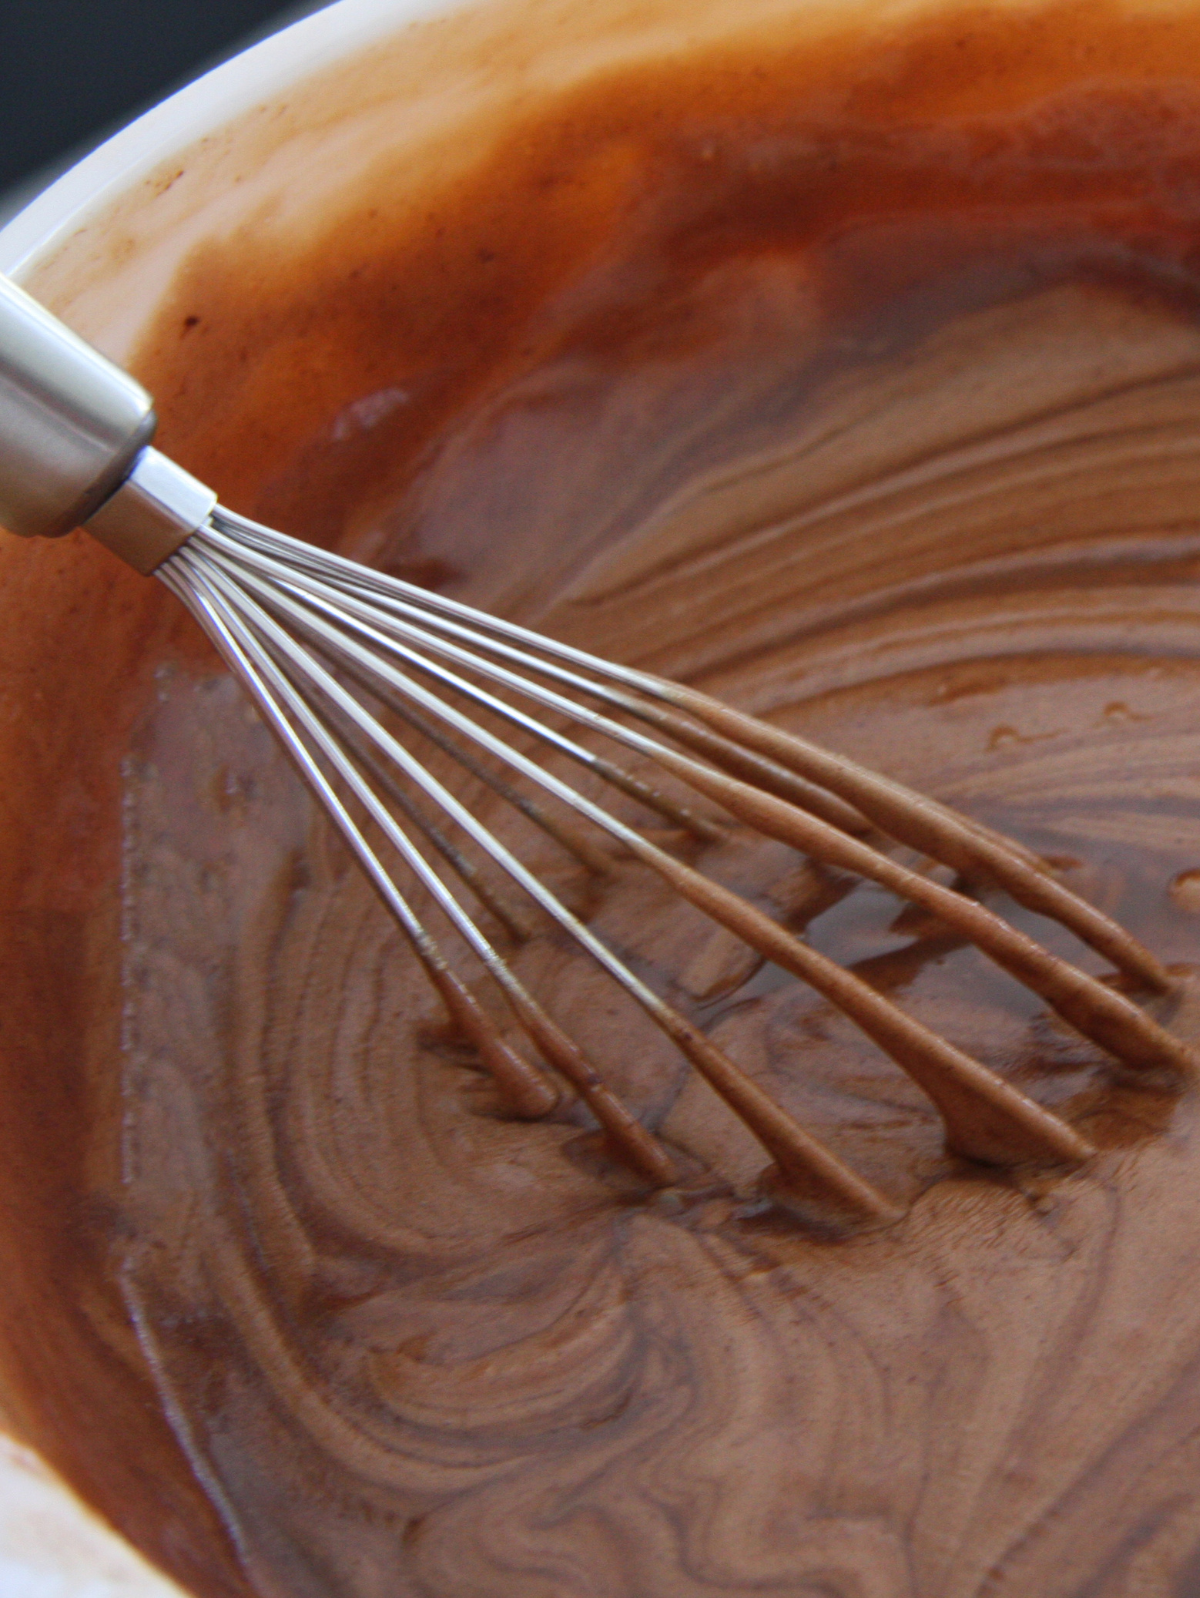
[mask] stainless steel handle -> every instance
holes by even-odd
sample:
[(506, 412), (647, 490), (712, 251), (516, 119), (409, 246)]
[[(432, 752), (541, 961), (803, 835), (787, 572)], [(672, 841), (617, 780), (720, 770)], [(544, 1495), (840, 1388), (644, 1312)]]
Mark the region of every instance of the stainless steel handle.
[(123, 480), (155, 432), (156, 421), (151, 398), (140, 385), (72, 332), (9, 280), (0, 275), (0, 525), (21, 536), (57, 536), (72, 530), (96, 511)]
[(0, 526), (22, 536), (58, 537), (81, 525), (137, 570), (150, 573), (206, 521), (217, 500), (212, 492), (148, 445), (157, 427), (152, 400), (141, 385), (72, 332), (12, 282), (0, 274)]

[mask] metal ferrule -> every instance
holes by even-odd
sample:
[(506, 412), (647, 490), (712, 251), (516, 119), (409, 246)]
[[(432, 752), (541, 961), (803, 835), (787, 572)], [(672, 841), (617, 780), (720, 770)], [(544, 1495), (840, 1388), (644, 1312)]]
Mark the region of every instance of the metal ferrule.
[(144, 575), (150, 575), (196, 531), (206, 523), (217, 501), (216, 494), (155, 449), (146, 447), (138, 457), (129, 476), (84, 525), (86, 530), (122, 559)]

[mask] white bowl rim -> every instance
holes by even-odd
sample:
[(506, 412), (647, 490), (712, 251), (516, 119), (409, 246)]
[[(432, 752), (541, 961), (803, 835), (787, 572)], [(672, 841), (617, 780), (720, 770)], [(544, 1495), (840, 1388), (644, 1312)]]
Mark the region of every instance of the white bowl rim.
[(106, 140), (30, 201), (0, 232), (0, 270), (20, 279), (107, 202), (128, 189), (173, 154), (293, 84), (413, 22), (451, 8), (456, 0), (336, 0), (330, 5), (295, 22), (222, 63), (161, 102)]

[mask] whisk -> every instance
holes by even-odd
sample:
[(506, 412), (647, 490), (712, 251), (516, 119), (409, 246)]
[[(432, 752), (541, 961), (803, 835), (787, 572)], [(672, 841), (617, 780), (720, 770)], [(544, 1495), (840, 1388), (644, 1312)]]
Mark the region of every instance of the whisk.
[[(147, 393), (5, 278), (0, 278), (0, 524), (21, 536), (58, 536), (80, 525), (141, 573), (156, 575), (190, 610), (248, 692), (382, 899), (514, 1116), (546, 1117), (569, 1095), (588, 1106), (611, 1152), (647, 1184), (668, 1187), (680, 1180), (679, 1157), (621, 1101), (595, 1062), (514, 972), (511, 950), (527, 933), (530, 906), (639, 1005), (757, 1138), (767, 1157), (763, 1190), (818, 1224), (879, 1225), (897, 1218), (897, 1205), (828, 1148), (607, 944), (413, 750), (434, 748), (526, 818), (591, 873), (608, 874), (619, 857), (633, 857), (700, 911), (841, 1011), (918, 1084), (940, 1113), (951, 1150), (987, 1165), (1079, 1165), (1095, 1151), (1078, 1130), (693, 863), (698, 848), (742, 827), (788, 845), (819, 866), (874, 883), (932, 915), (1036, 994), (1069, 1026), (1146, 1080), (1172, 1083), (1193, 1070), (1192, 1053), (1128, 995), (1168, 994), (1173, 979), (1158, 959), (1021, 845), (895, 781), (690, 688), (593, 655), (301, 542), (220, 507), (216, 495), (150, 446), (156, 418)], [(998, 888), (1021, 906), (1059, 923), (1114, 966), (1119, 987), (1056, 955), (971, 893)], [(479, 977), (468, 984), (401, 887), (403, 875), (475, 960)], [(623, 819), (593, 795), (613, 792), (657, 819), (653, 830)], [(896, 858), (896, 844), (916, 852), (913, 865)], [(933, 875), (935, 863), (951, 869), (953, 886)], [(501, 1025), (488, 986), (512, 1018)]]

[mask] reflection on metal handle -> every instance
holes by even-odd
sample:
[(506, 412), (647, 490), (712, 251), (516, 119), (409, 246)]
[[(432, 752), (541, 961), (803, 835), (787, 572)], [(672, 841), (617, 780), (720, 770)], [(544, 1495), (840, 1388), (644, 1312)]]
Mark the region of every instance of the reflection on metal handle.
[(0, 525), (21, 536), (59, 536), (85, 521), (123, 481), (156, 428), (152, 400), (139, 384), (79, 338), (10, 281), (0, 275)]

